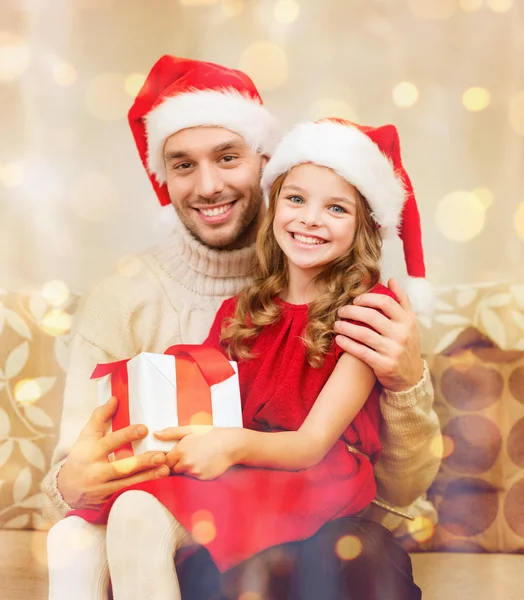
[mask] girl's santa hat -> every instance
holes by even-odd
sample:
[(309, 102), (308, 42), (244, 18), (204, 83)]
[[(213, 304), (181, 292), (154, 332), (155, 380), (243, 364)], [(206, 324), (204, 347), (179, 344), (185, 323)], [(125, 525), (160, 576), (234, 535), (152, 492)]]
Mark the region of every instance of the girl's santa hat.
[(293, 167), (303, 163), (311, 163), (330, 168), (357, 188), (367, 201), (384, 240), (397, 235), (402, 239), (408, 278), (404, 284), (415, 311), (420, 314), (430, 315), (432, 311), (433, 297), (431, 286), (426, 280), (421, 234), (420, 218), (412, 184), (402, 164), (398, 132), (393, 125), (375, 127), (362, 126), (341, 119), (327, 118), (319, 121), (300, 124), (282, 139), (265, 168), (262, 180), (262, 187), (267, 199), (273, 184), (279, 175), (286, 173)]
[(167, 138), (181, 130), (199, 126), (213, 126), (222, 127), (241, 135), (252, 148), (262, 154), (270, 154), (279, 138), (276, 121), (265, 107), (255, 86), (249, 77), (240, 71), (227, 68), (211, 63), (165, 55), (160, 58), (149, 73), (128, 114), (128, 119), (141, 159), (162, 207), (171, 204), (166, 184), (166, 173), (163, 150)]

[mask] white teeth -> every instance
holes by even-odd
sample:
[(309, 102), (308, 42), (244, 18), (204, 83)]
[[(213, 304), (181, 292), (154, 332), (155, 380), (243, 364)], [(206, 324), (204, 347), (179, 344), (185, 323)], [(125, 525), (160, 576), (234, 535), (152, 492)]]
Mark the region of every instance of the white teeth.
[(218, 208), (210, 209), (200, 209), (200, 212), (206, 216), (210, 217), (215, 216), (221, 215), (222, 214), (229, 210), (232, 205), (232, 203), (229, 204)]
[(293, 234), (294, 239), (298, 241), (303, 243), (315, 245), (319, 245), (324, 243), (324, 240), (319, 240), (321, 239), (311, 237), (303, 236), (299, 234)]

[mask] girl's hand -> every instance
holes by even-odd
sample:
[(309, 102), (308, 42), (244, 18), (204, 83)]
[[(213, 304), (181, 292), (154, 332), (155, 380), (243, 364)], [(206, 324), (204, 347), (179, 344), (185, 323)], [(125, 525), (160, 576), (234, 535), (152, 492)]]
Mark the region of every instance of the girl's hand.
[(173, 473), (183, 473), (202, 480), (209, 480), (217, 478), (224, 473), (227, 469), (235, 464), (235, 456), (239, 447), (242, 432), (243, 428), (217, 428), (209, 426), (182, 426), (180, 427), (171, 427), (155, 433), (155, 436), (164, 441), (179, 441), (172, 450), (166, 454), (166, 463)]

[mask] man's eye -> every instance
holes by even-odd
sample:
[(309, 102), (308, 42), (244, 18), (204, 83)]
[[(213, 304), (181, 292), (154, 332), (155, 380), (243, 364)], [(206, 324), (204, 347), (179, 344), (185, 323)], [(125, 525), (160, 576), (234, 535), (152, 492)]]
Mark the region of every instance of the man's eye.
[(174, 166), (173, 168), (176, 170), (185, 170), (191, 168), (191, 163), (185, 162)]
[(221, 160), (228, 163), (233, 161), (236, 157), (231, 155), (226, 155), (221, 158)]

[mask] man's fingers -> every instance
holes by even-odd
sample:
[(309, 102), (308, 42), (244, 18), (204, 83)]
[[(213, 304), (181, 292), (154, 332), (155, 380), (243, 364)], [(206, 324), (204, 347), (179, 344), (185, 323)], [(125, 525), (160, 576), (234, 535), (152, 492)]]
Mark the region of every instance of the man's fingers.
[(401, 307), (409, 311), (413, 311), (409, 297), (405, 290), (401, 287), (399, 283), (395, 278), (388, 279), (388, 287), (396, 296)]
[(147, 470), (156, 468), (166, 463), (166, 455), (162, 452), (152, 451), (140, 455), (128, 457), (123, 459), (113, 461), (104, 465), (104, 474), (107, 481), (125, 478)]
[(366, 363), (375, 373), (382, 367), (383, 357), (372, 349), (358, 342), (354, 341), (343, 335), (338, 335), (334, 337), (337, 345), (346, 352)]
[[(343, 318), (348, 318), (353, 319), (351, 308), (362, 307), (367, 307), (371, 309), (377, 309), (382, 311), (386, 317), (393, 321), (404, 322), (406, 313), (404, 309), (392, 298), (384, 294), (366, 293), (354, 299), (354, 304), (339, 308), (338, 314)], [(367, 320), (362, 322), (367, 322)]]
[[(389, 337), (394, 337), (395, 323), (375, 309), (361, 306), (348, 305), (345, 313), (351, 313), (350, 321), (354, 321), (359, 322), (354, 326), (360, 326), (363, 328), (361, 324), (366, 325), (374, 330), (379, 334)], [(336, 321), (336, 327), (339, 328), (344, 321)], [(337, 328), (337, 333), (339, 333)]]
[(335, 330), (336, 335), (344, 335), (352, 340), (357, 341), (371, 348), (377, 352), (383, 354), (387, 345), (389, 340), (373, 330), (367, 327), (343, 321), (342, 321), (336, 323)]
[(121, 447), (123, 445), (144, 438), (148, 432), (147, 426), (140, 424), (138, 425), (130, 425), (114, 432), (109, 432), (100, 440), (99, 451), (100, 452), (99, 456), (106, 456)]
[(150, 480), (162, 479), (170, 475), (170, 470), (166, 465), (162, 465), (161, 467), (143, 471), (134, 475), (125, 477), (120, 479), (109, 482), (105, 487), (107, 493), (107, 497), (127, 487)]
[(109, 422), (114, 415), (118, 407), (118, 399), (113, 395), (106, 403), (96, 408), (93, 412), (87, 423), (82, 430), (81, 437), (90, 437), (101, 438), (106, 434)]
[(176, 446), (175, 448), (166, 454), (166, 462), (167, 466), (171, 469), (175, 466), (180, 459), (179, 451), (178, 453)]

